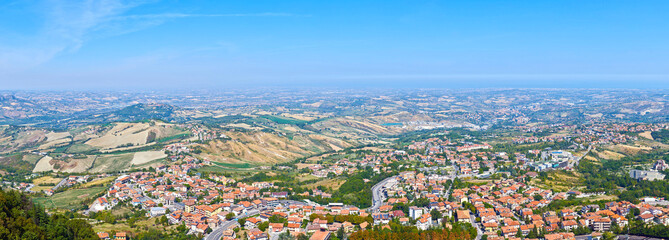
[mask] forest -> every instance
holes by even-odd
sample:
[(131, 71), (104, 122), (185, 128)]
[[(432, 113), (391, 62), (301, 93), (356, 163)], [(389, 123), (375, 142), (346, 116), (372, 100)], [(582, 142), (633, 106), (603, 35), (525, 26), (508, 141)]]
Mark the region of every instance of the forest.
[(93, 229), (85, 220), (77, 219), (73, 219), (60, 214), (47, 215), (42, 206), (33, 203), (28, 196), (17, 191), (12, 190), (8, 191), (0, 190), (0, 239), (24, 239), (28, 240), (49, 239), (86, 239), (95, 240), (99, 239)]

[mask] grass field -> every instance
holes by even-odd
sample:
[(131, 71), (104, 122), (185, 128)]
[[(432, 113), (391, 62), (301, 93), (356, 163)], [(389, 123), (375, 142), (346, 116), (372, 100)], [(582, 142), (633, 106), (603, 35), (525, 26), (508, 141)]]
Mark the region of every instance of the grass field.
[(89, 145), (78, 143), (70, 146), (66, 151), (68, 153), (83, 153), (91, 151), (98, 149), (94, 147)]
[(40, 204), (47, 208), (52, 208), (71, 209), (81, 207), (84, 203), (85, 200), (105, 191), (108, 187), (90, 187), (92, 188), (75, 189), (69, 190), (52, 195), (54, 196), (46, 197), (34, 198), (35, 202)]
[(318, 187), (318, 186), (322, 186), (330, 188), (334, 190), (336, 190), (346, 181), (342, 179), (324, 179), (326, 180), (319, 181), (315, 183), (304, 185), (305, 187), (314, 189)]
[(553, 172), (549, 172), (548, 179), (542, 182), (539, 178), (532, 179), (530, 183), (534, 186), (545, 189), (550, 189), (556, 192), (560, 192), (567, 191), (575, 187), (580, 186), (582, 181), (581, 177), (577, 175), (573, 175), (575, 172), (555, 171), (551, 171)]
[(240, 163), (234, 164), (236, 163), (227, 163), (215, 162), (211, 162), (214, 164), (222, 167), (229, 168), (250, 168), (254, 167), (254, 166), (248, 163)]
[(90, 172), (114, 172), (123, 170), (127, 169), (131, 166), (131, 162), (134, 156), (134, 153), (127, 153), (123, 154), (102, 155), (97, 158)]
[[(62, 178), (56, 178), (49, 176), (44, 176), (39, 178), (33, 179), (33, 183), (36, 186), (31, 189), (31, 190), (36, 192), (40, 192), (44, 190), (53, 188), (54, 186), (62, 180)], [(53, 184), (53, 186), (51, 185), (40, 186), (40, 184)]]
[(96, 232), (108, 232), (114, 231), (119, 232), (123, 231), (128, 232), (138, 232), (145, 231), (144, 228), (145, 227), (148, 229), (155, 229), (161, 231), (169, 231), (176, 228), (179, 225), (172, 225), (164, 226), (159, 224), (155, 224), (155, 219), (151, 218), (150, 219), (142, 220), (135, 222), (135, 228), (131, 228), (127, 223), (115, 223), (117, 224), (102, 223), (94, 224), (92, 229)]
[(22, 160), (25, 161), (26, 161), (32, 164), (36, 164), (38, 160), (42, 158), (42, 156), (33, 154), (24, 154)]
[(256, 169), (250, 168), (227, 168), (215, 165), (211, 165), (213, 166), (207, 166), (200, 168), (196, 169), (196, 171), (206, 173), (213, 173), (218, 174), (236, 172), (247, 172), (255, 170)]
[(261, 117), (277, 123), (280, 124), (290, 124), (294, 125), (299, 124), (304, 124), (308, 122), (308, 121), (291, 118), (287, 117), (270, 115), (263, 115), (265, 116), (261, 116)]
[(85, 188), (90, 187), (96, 185), (109, 183), (115, 180), (116, 178), (116, 176), (111, 176), (106, 178), (100, 179), (99, 179), (86, 183), (82, 184), (81, 187)]

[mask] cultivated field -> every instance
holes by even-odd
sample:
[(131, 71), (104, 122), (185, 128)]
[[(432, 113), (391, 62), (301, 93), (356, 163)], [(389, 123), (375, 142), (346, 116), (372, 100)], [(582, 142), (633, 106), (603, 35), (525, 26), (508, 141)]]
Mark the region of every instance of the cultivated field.
[(49, 156), (44, 156), (38, 161), (34, 169), (33, 168), (33, 172), (39, 172), (52, 171), (54, 170), (52, 164), (51, 166), (50, 161), (53, 159)]
[(139, 152), (135, 153), (131, 161), (132, 166), (133, 165), (139, 165), (150, 162), (154, 160), (161, 159), (167, 157), (167, 155), (162, 151), (147, 151), (145, 152)]
[(126, 153), (122, 154), (99, 155), (94, 164), (90, 172), (115, 172), (127, 169), (131, 166), (131, 162), (134, 156), (134, 153)]
[(44, 197), (34, 198), (34, 201), (48, 208), (52, 208), (69, 209), (78, 208), (83, 206), (83, 202), (92, 197), (107, 190), (107, 187), (101, 186), (103, 187), (96, 187), (80, 189), (74, 189), (54, 194), (53, 196), (48, 197)]

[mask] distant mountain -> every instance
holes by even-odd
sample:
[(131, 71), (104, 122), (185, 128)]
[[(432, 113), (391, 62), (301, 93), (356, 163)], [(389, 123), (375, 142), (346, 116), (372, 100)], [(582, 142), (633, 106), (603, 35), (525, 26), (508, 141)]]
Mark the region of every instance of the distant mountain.
[(184, 120), (184, 117), (179, 117), (177, 113), (180, 109), (174, 106), (169, 105), (165, 104), (145, 104), (141, 103), (139, 104), (132, 105), (110, 113), (105, 116), (105, 122), (120, 122), (118, 121), (127, 122), (138, 121), (155, 119), (164, 121), (168, 122)]
[(41, 116), (51, 114), (52, 112), (30, 101), (25, 99), (19, 98), (13, 95), (0, 95), (0, 120), (19, 119), (23, 119), (37, 116)]

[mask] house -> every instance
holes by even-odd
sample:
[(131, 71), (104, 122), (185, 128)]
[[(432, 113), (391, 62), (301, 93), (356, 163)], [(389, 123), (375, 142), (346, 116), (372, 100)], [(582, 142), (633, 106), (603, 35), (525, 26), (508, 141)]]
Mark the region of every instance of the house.
[(106, 232), (98, 232), (97, 234), (100, 239), (103, 240), (109, 240), (110, 238), (108, 233)]
[(346, 220), (343, 224), (342, 222), (342, 227), (346, 233), (349, 233), (354, 231), (354, 225), (351, 223), (347, 221)]
[(223, 230), (222, 237), (223, 238), (229, 238), (233, 239), (236, 238), (236, 234), (233, 229), (229, 229), (224, 231)]
[(286, 198), (288, 197), (288, 193), (284, 191), (285, 192), (273, 192), (271, 193), (271, 197), (278, 198)]
[(112, 207), (108, 201), (107, 198), (103, 197), (100, 197), (99, 199), (98, 197), (90, 207), (90, 211), (96, 212), (105, 210), (109, 210)]
[(261, 220), (258, 219), (253, 217), (247, 218), (244, 226), (245, 229), (252, 229), (257, 227), (260, 222), (261, 224)]
[(283, 230), (283, 224), (281, 223), (270, 223), (268, 228), (269, 232), (273, 232), (276, 233), (284, 231)]
[(116, 233), (116, 234), (114, 239), (117, 240), (125, 240), (127, 239), (127, 235), (126, 232), (120, 232)]
[(653, 221), (654, 217), (651, 213), (644, 213), (646, 214), (642, 214), (638, 216), (639, 219), (643, 221), (645, 222), (643, 223), (648, 223), (652, 221)]
[(562, 224), (562, 229), (567, 230), (565, 231), (570, 231), (578, 227), (578, 225), (576, 221), (574, 220), (566, 220), (568, 221), (564, 221), (560, 224)]
[(267, 234), (263, 232), (256, 228), (257, 229), (253, 229), (248, 232), (248, 239), (251, 240), (268, 240), (269, 238)]
[(331, 235), (329, 231), (318, 231), (314, 233), (313, 234), (309, 239), (312, 240), (326, 240), (330, 239)]
[(421, 230), (427, 230), (432, 225), (431, 223), (431, 219), (429, 218), (420, 218), (416, 223), (416, 227)]
[(458, 222), (462, 222), (471, 223), (470, 213), (469, 210), (457, 210), (456, 212), (457, 216), (457, 220)]

